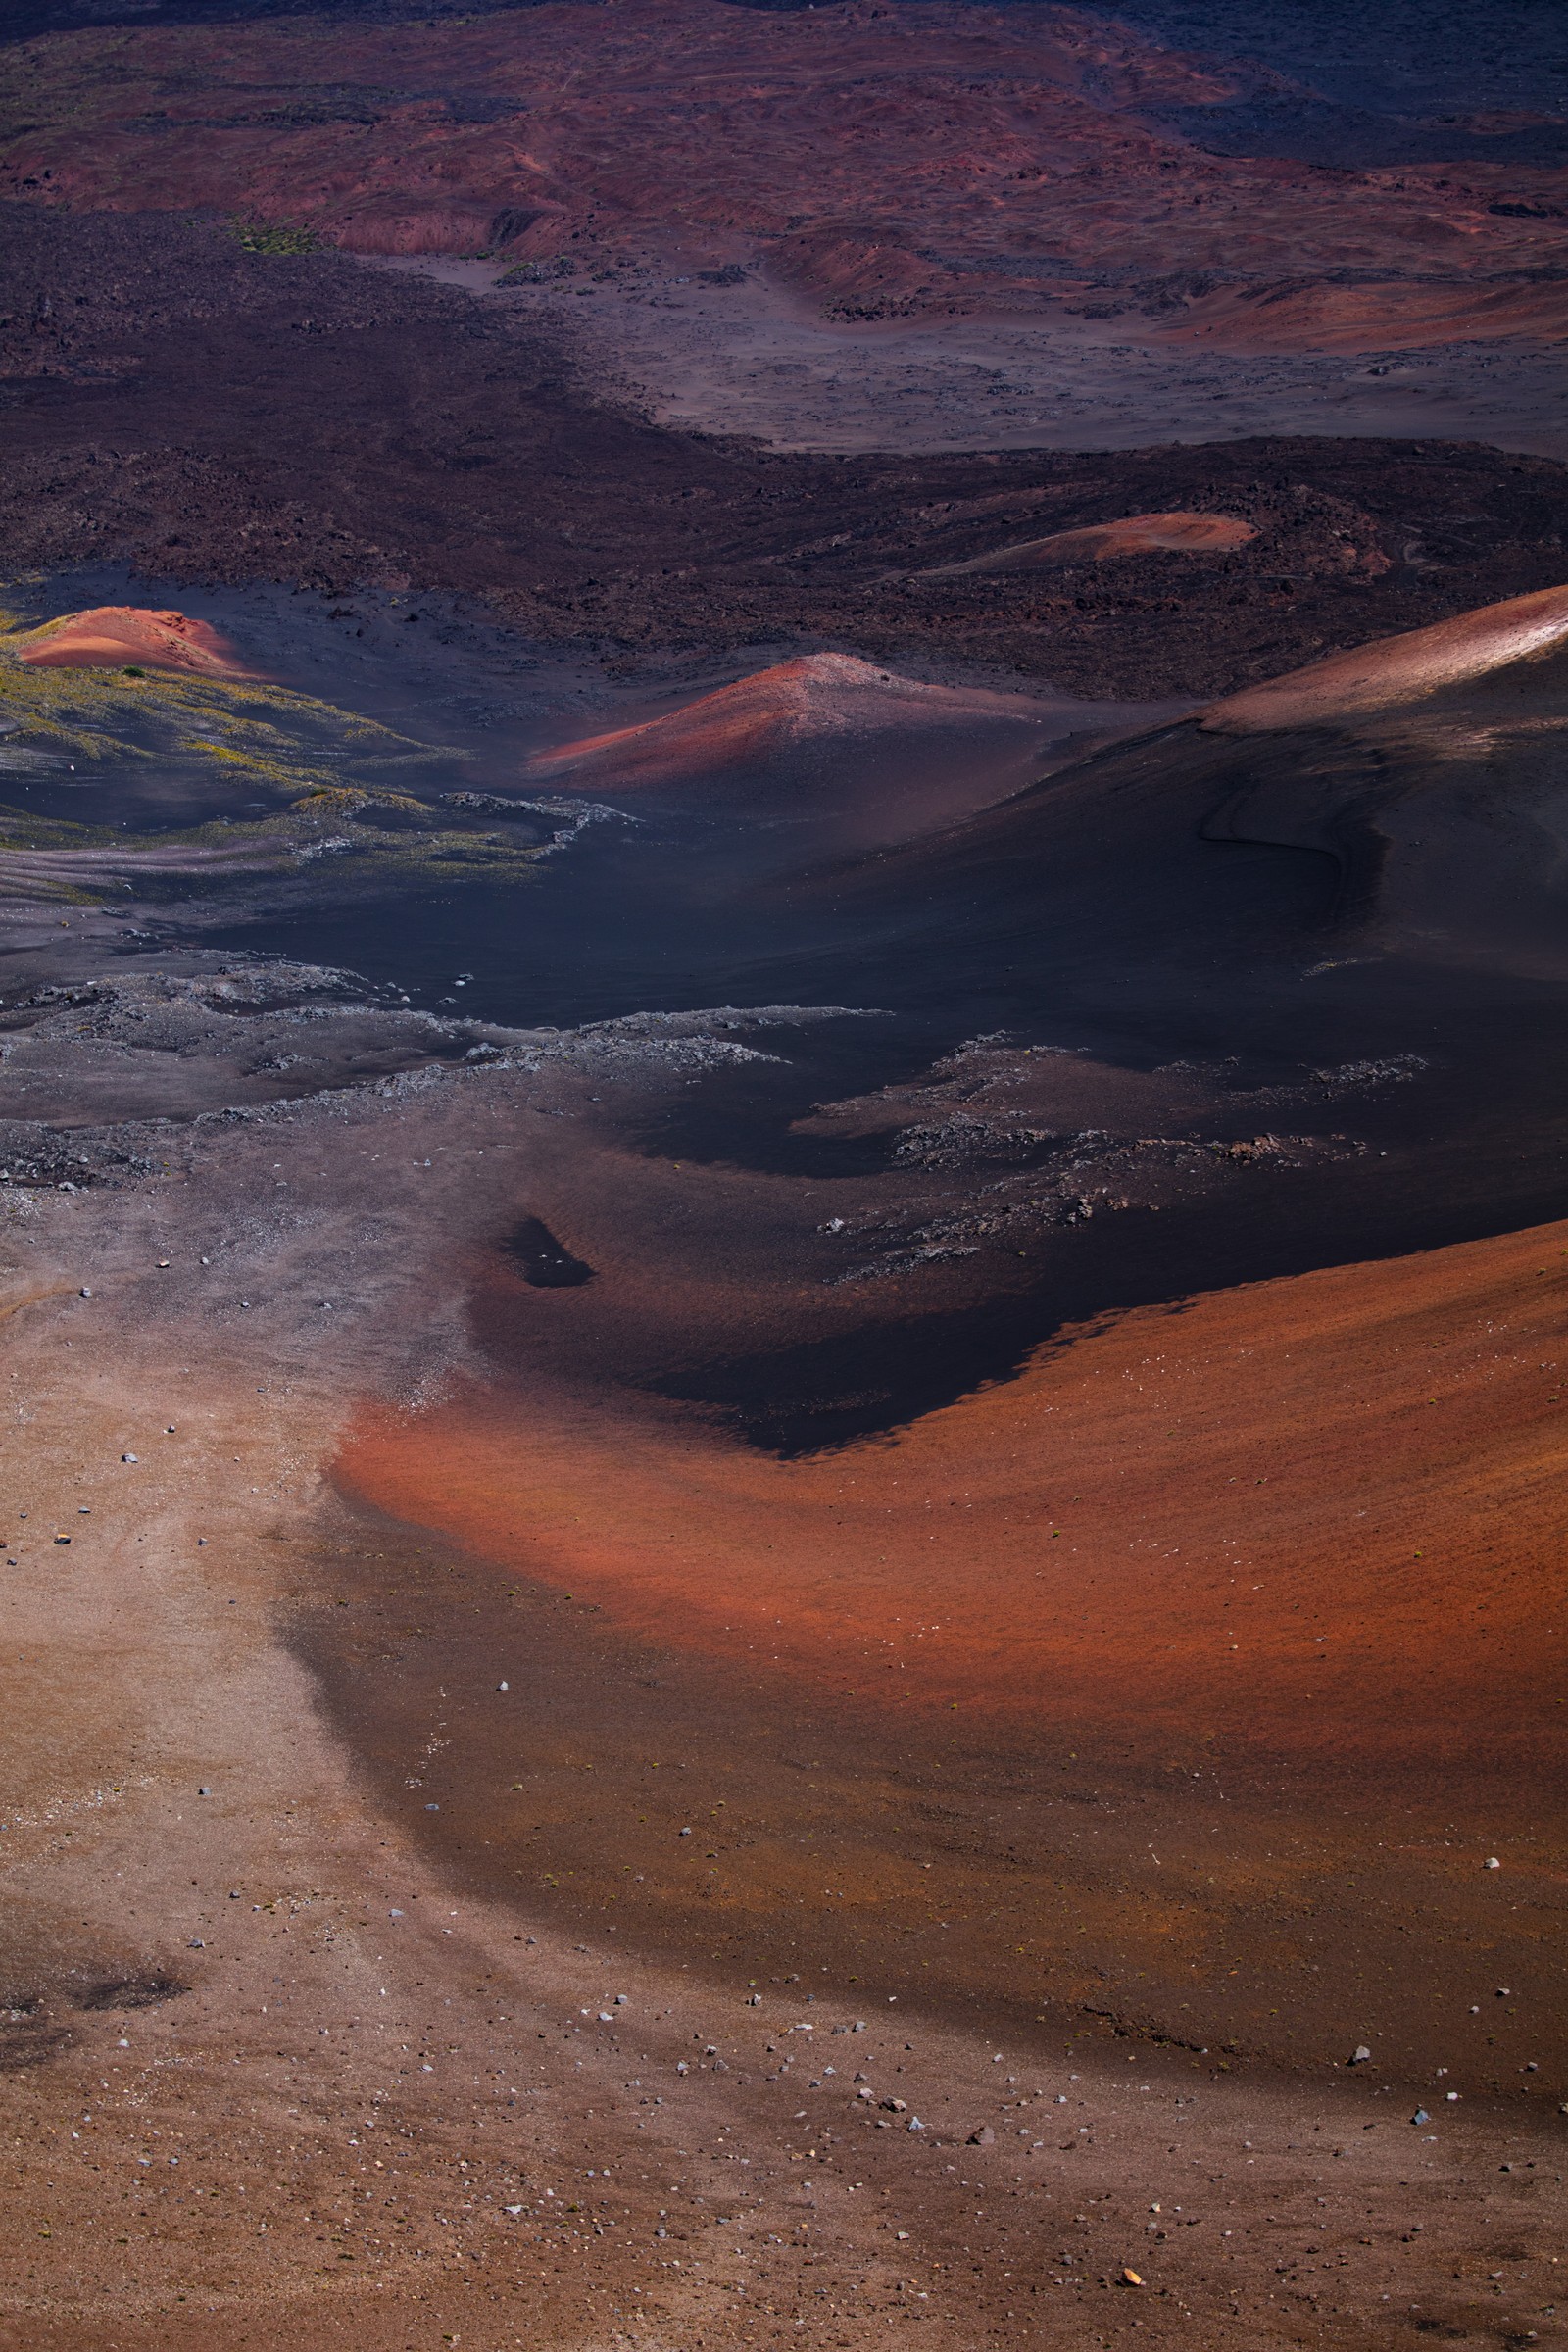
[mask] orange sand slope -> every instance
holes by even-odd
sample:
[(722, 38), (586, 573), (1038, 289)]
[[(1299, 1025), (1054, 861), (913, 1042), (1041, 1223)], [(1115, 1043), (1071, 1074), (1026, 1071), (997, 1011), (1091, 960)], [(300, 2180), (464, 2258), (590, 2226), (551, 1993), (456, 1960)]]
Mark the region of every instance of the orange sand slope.
[(848, 713), (868, 698), (875, 709), (875, 689), (891, 675), (850, 656), (814, 655), (788, 661), (727, 685), (676, 710), (643, 723), (567, 743), (534, 758), (530, 768), (544, 775), (579, 769), (611, 770), (623, 783), (656, 784), (730, 768), (795, 736), (851, 724)]
[(969, 727), (988, 721), (1034, 729), (1052, 706), (1032, 697), (922, 684), (847, 655), (816, 654), (786, 661), (718, 689), (674, 711), (637, 725), (575, 741), (534, 757), (529, 771), (542, 777), (583, 773), (623, 785), (661, 785), (730, 770), (790, 746), (806, 746), (817, 739), (914, 728)]
[(1105, 562), (1147, 552), (1220, 553), (1248, 544), (1258, 535), (1254, 526), (1237, 518), (1208, 513), (1176, 512), (1129, 516), (1098, 525), (1082, 527), (1016, 544), (940, 569), (925, 576), (957, 576), (974, 572), (1059, 567), (1082, 562)]
[[(399, 1517), (453, 1537), (499, 1568), (595, 1596), (614, 1621), (649, 1638), (788, 1677), (820, 1696), (934, 1714), (979, 1710), (1084, 1740), (1135, 1731), (1140, 1746), (1211, 1733), (1278, 1752), (1536, 1773), (1562, 1769), (1564, 1636), (1558, 1475), (1568, 1396), (1559, 1386), (1568, 1223), (1390, 1263), (1350, 1266), (1132, 1313), (1038, 1355), (1022, 1375), (931, 1415), (899, 1437), (785, 1464), (639, 1399), (598, 1404), (470, 1385), (428, 1412), (366, 1408), (339, 1466), (347, 1490)], [(627, 1241), (610, 1231), (581, 1234), (610, 1287), (643, 1278)], [(559, 1301), (525, 1295), (518, 1315), (560, 1314)]]
[(209, 678), (243, 680), (261, 675), (244, 663), (236, 648), (210, 625), (174, 611), (156, 612), (130, 607), (102, 607), (65, 615), (11, 642), (21, 661), (33, 666), (156, 668)]
[[(817, 654), (785, 661), (635, 725), (565, 744), (530, 760), (526, 777), (539, 785), (568, 784), (610, 797), (646, 790), (679, 792), (752, 819), (811, 815), (822, 856), (885, 846), (953, 823), (1032, 784), (1058, 748), (1091, 735), (1105, 738), (1148, 723), (1151, 708), (925, 684), (846, 655)], [(753, 856), (793, 856), (789, 829), (764, 834), (754, 827), (749, 837)]]
[(1325, 724), (1393, 708), (1550, 654), (1568, 641), (1568, 586), (1548, 589), (1468, 612), (1427, 628), (1378, 640), (1226, 698), (1201, 713), (1201, 724), (1210, 729), (1240, 732)]

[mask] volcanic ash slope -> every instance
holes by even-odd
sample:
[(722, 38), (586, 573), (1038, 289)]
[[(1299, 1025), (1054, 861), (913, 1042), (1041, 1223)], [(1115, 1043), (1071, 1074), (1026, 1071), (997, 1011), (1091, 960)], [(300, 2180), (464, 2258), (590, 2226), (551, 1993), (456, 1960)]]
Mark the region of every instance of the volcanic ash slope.
[[(1187, 928), (1228, 959), (1244, 953), (1246, 924), (1257, 953), (1409, 957), (1419, 962), (1556, 981), (1564, 973), (1564, 823), (1558, 748), (1568, 720), (1568, 588), (1550, 588), (1333, 656), (1132, 739), (1088, 752), (1032, 788), (867, 869), (864, 889), (908, 903), (916, 866), (937, 893), (961, 891), (1014, 909), (1054, 890), (1070, 869), (1081, 874), (1077, 903), (1102, 902), (1112, 924), (1147, 906), (1140, 939), (1174, 938), (1168, 905), (1180, 860), (1188, 867)], [(1301, 906), (1286, 922), (1249, 907), (1206, 848), (1221, 843), (1300, 852)], [(1324, 888), (1308, 888), (1314, 859)]]
[(1114, 732), (1144, 713), (1132, 707), (920, 682), (848, 654), (815, 652), (768, 666), (640, 723), (567, 743), (534, 757), (528, 774), (542, 784), (567, 782), (605, 797), (645, 792), (760, 816), (810, 812), (840, 847), (893, 841), (964, 815), (1033, 780), (1043, 749), (1074, 734)]

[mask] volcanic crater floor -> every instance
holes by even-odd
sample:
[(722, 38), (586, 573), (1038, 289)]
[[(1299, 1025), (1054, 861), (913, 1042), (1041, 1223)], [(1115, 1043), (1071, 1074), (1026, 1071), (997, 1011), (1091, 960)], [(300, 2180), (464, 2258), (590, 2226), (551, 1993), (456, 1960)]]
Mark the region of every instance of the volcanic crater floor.
[(52, 1), (14, 25), (0, 318), (0, 1299), (6, 1391), (0, 2070), (12, 2155), (0, 2295), (6, 2352), (309, 2347), (942, 2348), (1547, 2346), (1562, 2339), (1564, 2043), (1562, 1442), (1565, 647), (1560, 123), (1516, 12), (1447, 15), (1396, 74), (1408, 8), (1339, 24), (1343, 57), (1307, 75), (1301, 24), (1206, 0), (1138, 0), (1125, 22), (956, 8), (482, 7), (460, 23), (353, 8), (211, 24), (181, 6), (64, 26)]

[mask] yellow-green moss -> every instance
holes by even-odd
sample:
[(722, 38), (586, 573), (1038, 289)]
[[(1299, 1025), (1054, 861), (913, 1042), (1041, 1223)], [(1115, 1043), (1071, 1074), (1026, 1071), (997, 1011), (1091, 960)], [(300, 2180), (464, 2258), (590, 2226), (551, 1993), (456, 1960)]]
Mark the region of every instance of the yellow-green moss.
[(284, 796), (336, 784), (341, 766), (363, 760), (396, 760), (400, 765), (465, 760), (466, 752), (420, 744), (373, 720), (268, 681), (223, 681), (152, 671), (135, 678), (121, 670), (36, 667), (20, 660), (20, 616), (0, 611), (0, 713), (18, 721), (29, 744), (80, 763), (213, 762), (238, 783)]

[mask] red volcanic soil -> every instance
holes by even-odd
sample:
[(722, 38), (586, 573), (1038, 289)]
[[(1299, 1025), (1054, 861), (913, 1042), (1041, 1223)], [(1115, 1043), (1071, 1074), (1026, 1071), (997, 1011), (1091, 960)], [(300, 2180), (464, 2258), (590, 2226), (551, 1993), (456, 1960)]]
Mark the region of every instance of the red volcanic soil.
[(604, 794), (674, 792), (751, 811), (813, 815), (819, 854), (892, 843), (959, 819), (1035, 782), (1046, 758), (1089, 734), (1107, 736), (1148, 722), (1152, 706), (1087, 703), (922, 683), (848, 655), (821, 653), (776, 663), (648, 720), (564, 745), (530, 759), (525, 775), (543, 785), (566, 784)]
[[(1525, 338), (1560, 341), (1568, 334), (1568, 282), (1546, 277), (1510, 282), (1505, 269), (1493, 285), (1455, 276), (1446, 283), (1380, 281), (1359, 284), (1310, 283), (1310, 263), (1301, 270), (1308, 283), (1235, 288), (1195, 302), (1167, 329), (1173, 340), (1198, 340), (1241, 352), (1356, 352), (1421, 348), (1455, 341)], [(1471, 206), (1487, 204), (1491, 191), (1472, 189)]]
[[(1115, 2033), (1304, 2064), (1344, 2061), (1352, 2014), (1388, 2064), (1444, 2069), (1467, 2089), (1561, 2056), (1540, 1943), (1552, 1937), (1565, 1738), (1560, 1570), (1561, 1315), (1568, 1225), (1388, 1263), (1349, 1266), (1131, 1313), (1042, 1351), (1024, 1372), (887, 1438), (783, 1463), (660, 1404), (540, 1378), (464, 1383), (428, 1411), (363, 1408), (336, 1473), (357, 1512), (331, 1571), (369, 1618), (325, 1629), (337, 1707), (394, 1798), (447, 1694), (508, 1673), (530, 1739), (478, 1711), (418, 1794), (441, 1804), (430, 1831), (454, 1871), (502, 1894), (521, 1882), (553, 1919), (688, 1956), (693, 1935), (754, 1975), (803, 1966), (994, 2017), (1112, 2020)], [(1482, 1950), (1500, 1984), (1539, 1976), (1544, 2006), (1459, 2034)], [(625, 1236), (581, 1213), (572, 1229), (611, 1294), (651, 1288)], [(480, 1301), (481, 1331), (579, 1311), (597, 1293), (523, 1293)], [(717, 1283), (692, 1304), (744, 1319), (752, 1302)]]
[(1128, 516), (1102, 524), (1087, 526), (1017, 544), (944, 569), (934, 576), (955, 576), (969, 572), (1058, 567), (1085, 562), (1102, 563), (1150, 552), (1223, 553), (1248, 544), (1258, 536), (1254, 525), (1221, 514), (1176, 513)]
[(757, 265), (787, 286), (850, 318), (992, 308), (1127, 318), (1142, 336), (1191, 335), (1242, 349), (1353, 348), (1568, 331), (1568, 292), (1555, 272), (1563, 173), (1491, 162), (1325, 172), (1281, 159), (1211, 156), (1148, 120), (1148, 109), (1221, 107), (1239, 79), (1077, 10), (1013, 13), (956, 6), (771, 13), (696, 0), (625, 0), (612, 11), (554, 3), (523, 12), (433, 24), (334, 24), (320, 19), (90, 31), (13, 45), (4, 56), (20, 125), (0, 145), (0, 185), (37, 202), (124, 210), (213, 208), (373, 254), (503, 252), (555, 273)]
[[(884, 1440), (785, 1463), (661, 1410), (469, 1384), (425, 1413), (366, 1409), (340, 1466), (346, 1489), (400, 1519), (445, 1533), (498, 1567), (594, 1596), (616, 1625), (681, 1649), (752, 1666), (855, 1711), (894, 1704), (913, 1727), (958, 1712), (1084, 1740), (1124, 1732), (1152, 1749), (1206, 1732), (1258, 1750), (1397, 1767), (1459, 1759), (1539, 1779), (1561, 1767), (1564, 1733), (1556, 1480), (1564, 1412), (1556, 1371), (1568, 1229), (1553, 1227), (1390, 1263), (1339, 1268), (1132, 1313), (1041, 1352), (1027, 1370)], [(609, 1233), (586, 1238), (616, 1280), (637, 1283)]]
[(1377, 640), (1226, 698), (1203, 713), (1201, 724), (1216, 730), (1287, 729), (1367, 715), (1544, 657), (1568, 640), (1568, 587), (1555, 587), (1471, 611), (1426, 628)]
[(260, 674), (247, 666), (232, 644), (209, 624), (172, 610), (157, 612), (129, 607), (103, 607), (69, 614), (10, 641), (17, 658), (30, 666), (156, 668), (204, 677), (236, 680), (253, 679)]
[[(29, 1670), (8, 1696), (4, 2064), (13, 2161), (0, 2270), (5, 2352), (185, 2352), (644, 2344), (1054, 2352), (1088, 2343), (1177, 2352), (1528, 2341), (1560, 2237), (1561, 1840), (1548, 1847), (1519, 1751), (1544, 1674), (1531, 1663), (1494, 1713), (1497, 1772), (1357, 1775), (1406, 1708), (1401, 1583), (1419, 1676), (1436, 1660), (1470, 1739), (1494, 1642), (1519, 1660), (1550, 1427), (1539, 1349), (1557, 1350), (1561, 1231), (1133, 1318), (905, 1441), (792, 1472), (620, 1417), (626, 1440), (519, 1384), (510, 1464), (474, 1448), (472, 1411), (368, 1426), (361, 1463), (387, 1489), (401, 1439), (418, 1507), (467, 1517), (481, 1474), (514, 1505), (488, 1558), (319, 1501), (315, 1466), (346, 1378), (446, 1362), (454, 1302), (427, 1254), (483, 1232), (503, 1137), (580, 1135), (569, 1092), (419, 1088), (294, 1106), (301, 1123), (216, 1122), (186, 1184), (79, 1197), (13, 1272), (7, 1344), (31, 1415), (7, 1631)], [(1245, 1693), (1300, 1639), (1299, 1680), (1371, 1694), (1361, 1733), (1289, 1793), (1209, 1740), (1225, 1675)], [(921, 1603), (940, 1553), (970, 1659), (1003, 1703), (952, 1708), (924, 1662), (950, 1612), (890, 1601), (874, 1674), (849, 1649), (888, 1552)], [(1119, 1642), (1125, 1708), (1113, 1749), (1093, 1750), (1038, 1683), (1046, 1607), (1071, 1697), (1081, 1618)], [(847, 1598), (845, 1643), (822, 1622), (784, 1663), (714, 1605), (747, 1573)], [(1158, 1590), (1193, 1589), (1192, 1703), (1176, 1728), (1138, 1720)], [(1300, 1638), (1357, 1623), (1333, 1600), (1373, 1582), (1354, 1513), (1392, 1497), (1382, 1609), (1359, 1627), (1382, 1670)], [(1033, 1464), (1046, 1606), (1004, 1504)], [(990, 1578), (967, 1509), (999, 1538), (995, 1620), (951, 1587), (959, 1562)], [(379, 1301), (334, 1345), (315, 1306), (327, 1265), (335, 1297)], [(592, 1307), (609, 1283), (509, 1298), (513, 1315)], [(1280, 1480), (1324, 1574), (1308, 1587), (1269, 1490)], [(1471, 1580), (1443, 1654), (1429, 1621), (1464, 1551)], [(708, 1478), (717, 1517), (706, 1548), (669, 1505)], [(724, 1556), (747, 1480), (779, 1517)], [(612, 1630), (640, 1578), (659, 1641)], [(635, 1285), (636, 1249), (595, 1232), (601, 1265)], [(1008, 1648), (1022, 1625), (1026, 1719), (1007, 1703)], [(258, 1217), (283, 1153), (295, 1208)], [(1223, 1521), (1201, 1474), (1238, 1478)], [(852, 1668), (856, 1698), (812, 1691)], [(800, 1541), (811, 1495), (821, 1565)]]
[(790, 660), (728, 685), (654, 720), (568, 743), (535, 757), (530, 769), (546, 774), (562, 770), (607, 771), (622, 784), (672, 782), (729, 768), (760, 758), (786, 741), (887, 721), (889, 706), (907, 700), (920, 703), (922, 715), (940, 719), (949, 704), (958, 706), (955, 717), (967, 718), (976, 701), (1001, 705), (1007, 699), (900, 682), (892, 694), (890, 673), (853, 657), (820, 653)]

